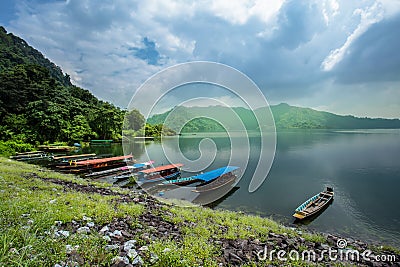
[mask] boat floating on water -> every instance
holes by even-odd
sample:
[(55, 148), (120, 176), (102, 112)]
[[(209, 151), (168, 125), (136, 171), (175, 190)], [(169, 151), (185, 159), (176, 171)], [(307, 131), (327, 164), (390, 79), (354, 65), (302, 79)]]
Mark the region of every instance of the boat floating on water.
[(143, 187), (143, 185), (150, 184), (154, 185), (155, 182), (161, 182), (159, 181), (174, 179), (180, 176), (181, 172), (181, 168), (184, 164), (176, 163), (178, 164), (173, 164), (165, 165), (153, 168), (140, 171), (137, 174), (137, 182), (139, 186)]
[(333, 188), (329, 187), (326, 187), (328, 188), (324, 191), (310, 198), (298, 207), (293, 215), (296, 219), (301, 220), (308, 218), (318, 213), (332, 201), (334, 195)]

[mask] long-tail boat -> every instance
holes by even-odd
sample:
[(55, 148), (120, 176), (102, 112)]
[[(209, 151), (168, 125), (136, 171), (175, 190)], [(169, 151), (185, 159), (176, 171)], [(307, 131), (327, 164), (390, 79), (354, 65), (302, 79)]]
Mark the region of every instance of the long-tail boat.
[(113, 176), (113, 178), (116, 177), (116, 179), (122, 179), (122, 177), (118, 177), (118, 176), (127, 175), (129, 176), (125, 178), (129, 178), (133, 173), (143, 170), (155, 162), (153, 161), (146, 161), (148, 162), (138, 163), (134, 164), (110, 169), (102, 171), (93, 172), (85, 175), (85, 178), (103, 178), (109, 176)]
[(166, 180), (173, 179), (181, 175), (180, 168), (184, 165), (182, 164), (179, 163), (175, 164), (165, 165), (154, 168), (143, 170), (138, 172), (136, 176), (137, 176), (137, 182), (140, 186), (151, 183), (152, 184), (156, 182), (159, 182), (165, 179)]
[(15, 156), (12, 156), (9, 158), (14, 159), (20, 161), (38, 160), (48, 158), (49, 156), (48, 154), (42, 151), (36, 151), (36, 152), (24, 154), (20, 154)]
[(52, 159), (55, 160), (72, 160), (80, 158), (95, 157), (96, 155), (95, 153), (91, 153), (89, 154), (80, 154), (64, 156), (53, 156)]
[(96, 155), (95, 153), (91, 153), (89, 154), (81, 154), (73, 155), (65, 156), (67, 155), (61, 156), (53, 156), (49, 158), (53, 160), (53, 163), (49, 164), (49, 166), (56, 166), (67, 165), (71, 165), (78, 161), (88, 160), (92, 159), (96, 159)]
[(334, 188), (329, 187), (324, 191), (319, 193), (312, 197), (307, 200), (296, 209), (294, 214), (293, 215), (296, 219), (301, 220), (312, 216), (323, 210), (324, 207), (330, 203), (333, 199), (334, 194), (333, 189)]
[(125, 156), (121, 156), (106, 158), (86, 160), (73, 162), (72, 163), (71, 165), (61, 166), (57, 166), (58, 169), (62, 171), (73, 172), (79, 173), (89, 171), (98, 170), (98, 171), (114, 167), (118, 167), (126, 165), (130, 162), (133, 162), (133, 156), (131, 155), (127, 155)]
[[(193, 190), (191, 191), (198, 193), (204, 193), (216, 190), (232, 184), (236, 181), (237, 176), (233, 173), (235, 170), (239, 169), (239, 167), (233, 166), (227, 166), (210, 172), (205, 176), (210, 178), (209, 180), (204, 183), (198, 186)], [(216, 177), (214, 176), (219, 175)]]
[(46, 152), (67, 152), (72, 151), (76, 149), (76, 147), (66, 146), (48, 145), (42, 145), (37, 147)]
[(161, 185), (186, 185), (197, 182), (201, 182), (201, 185), (205, 185), (208, 183), (210, 183), (221, 176), (234, 171), (234, 170), (238, 169), (238, 167), (232, 166), (225, 166), (227, 167), (223, 167), (210, 171), (196, 175), (188, 177), (184, 177), (175, 179), (167, 180), (162, 182)]
[(33, 159), (46, 157), (48, 155), (43, 151), (33, 151), (29, 152), (18, 153), (14, 156), (10, 156), (11, 159), (20, 160), (28, 160)]

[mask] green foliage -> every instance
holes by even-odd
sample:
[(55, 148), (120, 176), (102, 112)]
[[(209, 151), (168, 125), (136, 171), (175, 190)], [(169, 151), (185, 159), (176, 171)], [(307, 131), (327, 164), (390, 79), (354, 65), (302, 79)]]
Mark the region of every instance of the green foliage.
[(164, 136), (169, 136), (176, 135), (176, 132), (161, 124), (152, 125), (148, 123), (146, 123), (144, 128), (145, 136), (160, 137), (161, 135)]
[(7, 34), (5, 28), (0, 27), (0, 129), (2, 133), (0, 140), (18, 140), (29, 143), (63, 141), (71, 142), (88, 140), (92, 138), (113, 139), (121, 139), (124, 112), (110, 103), (100, 101), (87, 90), (72, 85), (69, 80), (69, 76), (62, 73), (61, 69), (52, 63), (39, 52), (31, 47), (23, 40), (11, 34)]
[(71, 86), (69, 75), (66, 74), (64, 75), (61, 69), (42, 55), (40, 52), (30, 46), (22, 39), (10, 33), (7, 34), (7, 32), (4, 28), (0, 26), (0, 71), (22, 64), (35, 65), (39, 65), (45, 67), (53, 78), (59, 81), (62, 85), (67, 86)]
[(137, 131), (143, 127), (145, 123), (145, 119), (143, 115), (136, 109), (133, 109), (133, 110), (126, 113), (125, 118), (124, 129), (129, 130)]
[(26, 152), (31, 151), (35, 148), (32, 145), (12, 140), (7, 140), (9, 141), (0, 141), (0, 155), (4, 156), (8, 156), (13, 155), (18, 152)]

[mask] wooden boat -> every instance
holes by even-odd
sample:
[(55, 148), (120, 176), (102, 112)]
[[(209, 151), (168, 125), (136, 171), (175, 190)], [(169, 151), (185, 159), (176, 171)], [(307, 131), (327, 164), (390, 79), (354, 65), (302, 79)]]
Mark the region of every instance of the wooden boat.
[(42, 153), (33, 154), (19, 155), (11, 157), (9, 157), (18, 161), (24, 161), (37, 160), (48, 159), (49, 157), (50, 156), (46, 153), (42, 152)]
[(50, 163), (49, 166), (52, 167), (66, 165), (72, 165), (79, 161), (89, 160), (93, 159), (97, 159), (96, 154), (92, 153), (93, 154), (84, 154), (65, 156), (53, 156), (49, 158), (53, 160), (53, 163)]
[(133, 162), (133, 156), (131, 155), (127, 155), (125, 156), (120, 156), (108, 158), (95, 159), (79, 161), (74, 162), (73, 161), (71, 165), (66, 165), (56, 166), (59, 170), (69, 172), (73, 172), (78, 173), (96, 170), (102, 170), (111, 168), (115, 167), (119, 167), (127, 165), (129, 162)]
[(225, 167), (219, 168), (208, 172), (188, 177), (184, 177), (165, 181), (162, 182), (161, 185), (186, 185), (197, 182), (201, 182), (201, 185), (205, 185), (208, 183), (210, 183), (221, 176), (238, 169), (238, 167), (231, 166), (227, 166)]
[(39, 148), (44, 151), (47, 152), (67, 152), (72, 151), (76, 149), (76, 147), (67, 146), (63, 146), (47, 145), (42, 145), (37, 148)]
[(80, 158), (84, 158), (95, 157), (96, 155), (95, 153), (92, 153), (88, 154), (81, 154), (65, 156), (53, 156), (52, 159), (55, 160), (72, 160)]
[(206, 182), (198, 186), (193, 190), (191, 191), (198, 193), (204, 193), (212, 191), (231, 185), (235, 182), (237, 177), (233, 172), (238, 169), (239, 169), (239, 167), (233, 166), (227, 166), (210, 172), (206, 174), (205, 178), (210, 178), (206, 180)]
[(28, 152), (24, 152), (16, 153), (16, 156), (23, 156), (31, 154), (37, 154), (44, 153), (44, 151), (30, 151)]
[(177, 177), (181, 175), (180, 168), (184, 165), (179, 163), (178, 164), (174, 164), (166, 165), (140, 171), (137, 174), (137, 183), (141, 186), (147, 184), (153, 184), (153, 186), (155, 182), (159, 182), (163, 180), (167, 180), (176, 178)]
[(328, 188), (324, 191), (310, 198), (298, 207), (293, 215), (294, 218), (301, 220), (309, 217), (316, 214), (320, 211), (333, 200), (334, 192), (333, 193), (333, 188), (329, 187), (326, 187)]
[(90, 140), (90, 145), (93, 146), (110, 146), (112, 144), (113, 140)]
[(34, 151), (32, 152), (20, 153), (16, 153), (18, 154), (14, 156), (10, 156), (11, 159), (20, 160), (27, 160), (31, 159), (42, 158), (48, 155), (45, 152), (41, 151)]
[(129, 178), (132, 174), (147, 168), (149, 166), (155, 162), (153, 161), (147, 161), (149, 162), (138, 163), (131, 165), (124, 166), (115, 168), (109, 169), (102, 171), (93, 172), (85, 175), (85, 178), (103, 178), (109, 176), (115, 177), (116, 179), (120, 178), (116, 176), (126, 175), (130, 175), (126, 178)]

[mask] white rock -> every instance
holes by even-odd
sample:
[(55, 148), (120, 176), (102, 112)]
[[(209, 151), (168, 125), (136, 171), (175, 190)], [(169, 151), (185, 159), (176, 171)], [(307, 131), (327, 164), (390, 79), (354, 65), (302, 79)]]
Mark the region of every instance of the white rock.
[(33, 224), (34, 222), (34, 220), (30, 219), (27, 221), (27, 224)]
[(130, 240), (124, 243), (124, 251), (126, 251), (126, 252), (133, 248), (135, 246), (136, 242), (136, 240)]
[(159, 257), (155, 254), (153, 253), (149, 254), (151, 255), (150, 259), (150, 263), (153, 264), (157, 261), (158, 261)]
[(117, 256), (113, 258), (112, 261), (113, 263), (117, 263), (122, 262), (126, 264), (129, 264), (129, 259), (126, 257)]
[(49, 201), (49, 204), (54, 204), (57, 200), (58, 199), (53, 199)]
[(113, 236), (122, 236), (122, 232), (118, 230), (116, 230), (110, 235)]
[(132, 262), (133, 265), (143, 265), (144, 263), (141, 257), (141, 256), (138, 255), (138, 256), (133, 259)]
[(138, 249), (141, 251), (148, 251), (149, 250), (148, 246), (143, 246)]
[(118, 245), (114, 244), (116, 245), (107, 245), (105, 246), (105, 250), (112, 251), (110, 250), (115, 250), (119, 249), (119, 245)]
[(88, 222), (87, 225), (89, 227), (94, 227), (95, 223), (93, 222)]
[(166, 253), (170, 251), (172, 250), (170, 248), (166, 248), (161, 252)]
[(52, 267), (63, 267), (59, 264), (56, 264)]
[(90, 233), (90, 228), (86, 226), (82, 227), (81, 227), (77, 229), (77, 233), (82, 234), (86, 234)]
[(131, 259), (135, 259), (138, 255), (137, 251), (134, 249), (129, 249), (127, 252), (127, 256)]
[(92, 218), (90, 217), (88, 217), (84, 215), (83, 218), (84, 221), (92, 221)]
[(108, 236), (103, 236), (103, 239), (107, 241), (107, 242), (111, 242), (111, 238)]
[(98, 232), (103, 235), (107, 232), (109, 231), (109, 227), (107, 226), (105, 226)]
[(56, 237), (58, 233), (58, 236), (62, 237), (66, 237), (66, 238), (70, 236), (70, 232), (65, 230), (60, 230), (56, 232)]
[(61, 226), (62, 225), (62, 221), (56, 221), (53, 223), (57, 226)]
[(66, 254), (71, 254), (73, 250), (73, 249), (72, 245), (66, 245)]

